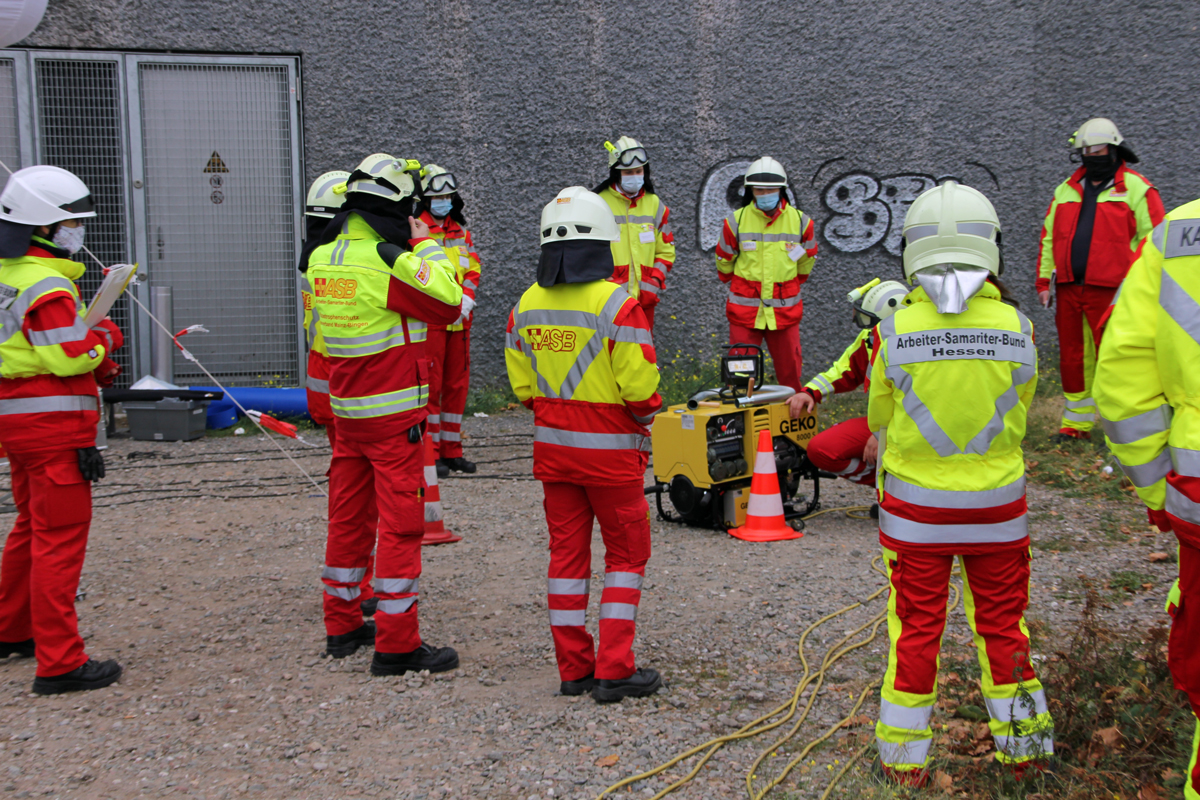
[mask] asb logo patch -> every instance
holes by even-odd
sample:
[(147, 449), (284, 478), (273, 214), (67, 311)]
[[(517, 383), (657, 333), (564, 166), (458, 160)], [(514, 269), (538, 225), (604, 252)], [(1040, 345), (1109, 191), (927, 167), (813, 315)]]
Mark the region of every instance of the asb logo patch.
[(425, 260), (421, 260), (419, 268), (415, 275), (415, 280), (423, 286), (427, 285), (430, 279), (431, 273), (430, 266)]
[(569, 352), (575, 349), (577, 341), (577, 332), (557, 328), (537, 327), (531, 327), (526, 329), (525, 334), (533, 350), (549, 350), (555, 352)]
[(318, 298), (350, 299), (355, 296), (358, 282), (354, 279), (339, 279), (314, 278), (313, 283), (313, 294)]

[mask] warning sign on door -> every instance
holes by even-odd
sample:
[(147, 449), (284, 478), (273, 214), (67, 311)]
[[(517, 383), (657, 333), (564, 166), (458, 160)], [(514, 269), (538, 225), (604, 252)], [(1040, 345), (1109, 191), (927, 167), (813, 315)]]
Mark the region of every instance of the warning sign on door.
[(228, 173), (229, 170), (217, 151), (214, 150), (211, 155), (203, 172), (206, 173)]

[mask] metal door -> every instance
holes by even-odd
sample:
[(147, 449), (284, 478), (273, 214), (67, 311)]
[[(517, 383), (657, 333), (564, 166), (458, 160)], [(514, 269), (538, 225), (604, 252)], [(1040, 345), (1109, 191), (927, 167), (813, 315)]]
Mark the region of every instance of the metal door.
[[(175, 328), (201, 323), (211, 332), (188, 338), (186, 345), (216, 377), (229, 385), (298, 386), (302, 378), (297, 312), (298, 168), (292, 63), (240, 65), (213, 59), (190, 62), (138, 56), (136, 66), (141, 175), (134, 166), (135, 179), (143, 183), (145, 260), (151, 285), (172, 286)], [(207, 381), (195, 366), (176, 353), (175, 382), (196, 385)]]

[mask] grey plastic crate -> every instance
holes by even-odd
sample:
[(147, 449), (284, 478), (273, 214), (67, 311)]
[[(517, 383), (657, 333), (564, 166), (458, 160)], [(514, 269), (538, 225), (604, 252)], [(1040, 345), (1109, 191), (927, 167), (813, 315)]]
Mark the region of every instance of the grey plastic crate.
[(203, 437), (206, 426), (208, 401), (165, 399), (158, 401), (132, 401), (123, 403), (133, 439), (148, 441), (188, 441)]

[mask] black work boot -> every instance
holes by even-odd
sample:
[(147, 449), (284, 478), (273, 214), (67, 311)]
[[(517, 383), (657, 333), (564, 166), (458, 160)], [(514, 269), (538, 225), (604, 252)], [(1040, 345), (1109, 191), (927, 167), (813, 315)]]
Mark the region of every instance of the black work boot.
[(408, 653), (383, 653), (376, 651), (371, 664), (371, 675), (401, 675), (407, 672), (427, 670), (432, 673), (446, 672), (455, 669), (459, 666), (459, 658), (456, 651), (449, 647), (436, 648), (424, 643), (417, 649)]
[(450, 473), (450, 467), (445, 462), (445, 460), (439, 458), (435, 461), (435, 465), (438, 479), (442, 479), (448, 477)]
[(361, 647), (374, 645), (376, 630), (373, 622), (365, 622), (362, 626), (355, 630), (345, 634), (337, 635), (327, 635), (326, 655), (336, 658), (343, 658), (352, 654)]
[(19, 657), (34, 657), (35, 653), (35, 640), (31, 638), (24, 641), (12, 643), (6, 642), (0, 642), (0, 658), (6, 658), (11, 655), (16, 655)]
[(442, 459), (442, 461), (451, 471), (469, 474), (474, 474), (477, 469), (476, 465), (472, 462), (462, 457)]
[(644, 697), (655, 693), (662, 685), (662, 679), (656, 670), (648, 668), (639, 668), (629, 678), (618, 680), (608, 680), (602, 679), (597, 681), (591, 692), (593, 699), (600, 703), (617, 702), (626, 697)]
[(591, 691), (594, 687), (596, 683), (593, 673), (579, 679), (572, 681), (562, 681), (560, 685), (560, 694), (568, 696), (577, 696)]
[(363, 616), (368, 618), (374, 616), (377, 611), (379, 600), (377, 596), (372, 597), (364, 600), (360, 603), (360, 608)]
[(110, 686), (122, 676), (122, 667), (114, 660), (98, 661), (90, 658), (85, 664), (75, 670), (61, 675), (49, 677), (35, 677), (32, 689), (35, 694), (50, 695), (74, 691), (92, 690)]

